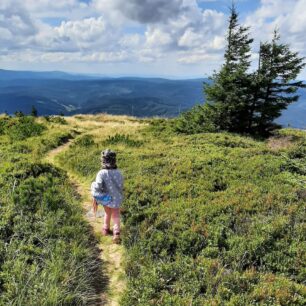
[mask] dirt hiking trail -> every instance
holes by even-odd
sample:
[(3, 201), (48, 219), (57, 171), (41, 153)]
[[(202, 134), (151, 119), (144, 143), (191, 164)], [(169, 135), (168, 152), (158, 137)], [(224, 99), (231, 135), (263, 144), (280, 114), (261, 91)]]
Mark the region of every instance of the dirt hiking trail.
[[(119, 304), (120, 298), (125, 288), (125, 281), (123, 263), (124, 253), (124, 249), (122, 245), (114, 244), (111, 236), (105, 237), (101, 235), (103, 216), (95, 218), (90, 212), (92, 207), (90, 193), (90, 187), (88, 182), (83, 181), (73, 173), (68, 171), (68, 176), (75, 187), (81, 199), (84, 210), (85, 217), (92, 227), (99, 242), (100, 257), (103, 261), (103, 265), (106, 269), (105, 273), (108, 279), (108, 288), (101, 296), (102, 303), (99, 305), (112, 306), (118, 306)], [(56, 162), (56, 156), (69, 149), (69, 146), (74, 142), (71, 140), (66, 143), (56, 148), (48, 153), (44, 160), (60, 168), (62, 167)], [(103, 208), (99, 207), (98, 214), (102, 214)]]

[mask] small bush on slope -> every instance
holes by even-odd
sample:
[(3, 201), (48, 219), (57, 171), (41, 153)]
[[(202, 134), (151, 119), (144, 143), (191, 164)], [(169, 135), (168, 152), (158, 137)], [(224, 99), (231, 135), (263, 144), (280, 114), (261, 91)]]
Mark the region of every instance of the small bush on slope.
[[(298, 157), (286, 151), (276, 152), (269, 150), (265, 143), (226, 133), (211, 133), (177, 137), (167, 129), (156, 127), (142, 134), (142, 138), (146, 140), (143, 146), (137, 148), (113, 144), (113, 148), (118, 152), (118, 164), (123, 170), (126, 180), (126, 194), (124, 219), (125, 223), (124, 243), (127, 249), (127, 260), (126, 271), (129, 283), (121, 305), (304, 305), (306, 301), (305, 284), (305, 240), (304, 223), (305, 217), (304, 200), (297, 194), (305, 183), (305, 176), (288, 169), (288, 159)], [(97, 140), (97, 149), (89, 151), (79, 147), (70, 148), (61, 158), (62, 164), (88, 179), (93, 177), (100, 167), (99, 154), (105, 145)]]
[(94, 140), (92, 135), (83, 135), (85, 136), (81, 136), (75, 140), (74, 145), (78, 146), (89, 147), (95, 144)]
[(203, 105), (196, 105), (191, 109), (183, 113), (177, 118), (174, 121), (174, 131), (185, 134), (193, 134), (205, 132), (216, 132), (220, 129), (213, 121), (215, 115), (210, 105), (205, 104)]
[[(11, 140), (14, 141), (23, 140), (30, 137), (37, 136), (41, 135), (44, 130), (46, 129), (44, 125), (41, 124), (36, 122), (34, 117), (28, 116), (23, 116), (21, 117), (17, 117), (7, 120), (4, 129), (4, 133), (8, 135)], [(1, 121), (5, 120), (6, 119), (2, 119)]]
[(47, 122), (59, 124), (63, 125), (67, 125), (69, 123), (65, 120), (66, 119), (60, 116), (46, 116), (44, 117)]
[(102, 143), (105, 145), (109, 145), (122, 144), (126, 145), (130, 147), (139, 147), (144, 143), (141, 141), (132, 139), (130, 135), (116, 134), (114, 136), (110, 136)]

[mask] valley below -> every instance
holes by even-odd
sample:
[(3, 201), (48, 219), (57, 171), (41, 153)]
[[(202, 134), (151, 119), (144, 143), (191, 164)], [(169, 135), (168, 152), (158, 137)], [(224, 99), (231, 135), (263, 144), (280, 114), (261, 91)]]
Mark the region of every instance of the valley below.
[[(0, 70), (0, 113), (6, 112), (10, 114), (20, 111), (30, 113), (33, 105), (40, 115), (55, 115), (62, 114), (67, 115), (104, 113), (118, 115), (128, 115), (142, 118), (149, 117), (176, 117), (182, 112), (188, 110), (197, 104), (201, 104), (205, 102), (203, 91), (203, 83), (210, 81), (206, 79), (173, 80), (158, 78), (114, 78), (92, 77), (84, 75), (74, 75), (57, 72), (50, 73), (36, 72), (21, 72)], [(299, 101), (289, 106), (287, 110), (283, 111), (282, 116), (276, 121), (283, 126), (306, 129), (306, 90), (302, 89), (299, 93), (301, 97)]]

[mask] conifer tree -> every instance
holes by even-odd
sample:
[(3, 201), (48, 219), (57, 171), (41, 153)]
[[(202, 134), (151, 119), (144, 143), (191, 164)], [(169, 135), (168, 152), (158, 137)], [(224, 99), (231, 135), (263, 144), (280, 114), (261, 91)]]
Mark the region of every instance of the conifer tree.
[(225, 61), (220, 71), (212, 76), (212, 84), (205, 84), (205, 91), (207, 103), (211, 105), (215, 112), (215, 123), (221, 130), (225, 130), (237, 132), (241, 132), (245, 131), (248, 121), (248, 117), (247, 113), (250, 100), (250, 93), (249, 91), (251, 80), (248, 70), (250, 66), (251, 46), (253, 39), (249, 37), (249, 27), (240, 26), (238, 22), (238, 13), (233, 5), (231, 11), (227, 36), (227, 44), (224, 57)]
[(302, 81), (296, 81), (297, 76), (305, 66), (304, 58), (298, 56), (298, 53), (290, 51), (289, 44), (281, 44), (279, 33), (275, 30), (273, 38), (271, 42), (267, 42), (260, 45), (258, 69), (256, 73), (253, 89), (253, 101), (249, 111), (249, 130), (261, 134), (266, 134), (271, 128), (275, 127), (274, 120), (280, 116), (282, 110), (286, 109), (289, 104), (297, 101), (299, 97), (297, 93), (298, 88), (305, 87)]
[(258, 69), (254, 72), (250, 72), (251, 44), (254, 40), (249, 37), (249, 28), (238, 24), (238, 15), (234, 6), (232, 5), (227, 35), (227, 44), (224, 57), (224, 62), (220, 71), (213, 74), (210, 82), (205, 84), (206, 103), (204, 107), (195, 107), (178, 118), (175, 129), (180, 132), (192, 133), (201, 131), (222, 130), (233, 132), (266, 135), (276, 126), (275, 120), (288, 105), (298, 100), (297, 89), (306, 86), (302, 81), (296, 81), (297, 76), (305, 66), (304, 59), (295, 52), (291, 51), (288, 44), (282, 44), (277, 30), (271, 42), (261, 43), (259, 53)]
[(38, 112), (34, 105), (32, 105), (31, 114), (33, 117), (37, 117), (38, 116)]
[(16, 117), (24, 117), (24, 113), (21, 111), (15, 111), (15, 113), (14, 113)]

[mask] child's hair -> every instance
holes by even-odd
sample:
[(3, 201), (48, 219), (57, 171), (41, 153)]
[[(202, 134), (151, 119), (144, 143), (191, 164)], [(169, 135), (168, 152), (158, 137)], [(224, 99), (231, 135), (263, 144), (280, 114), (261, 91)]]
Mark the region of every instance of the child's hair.
[(115, 152), (110, 150), (111, 149), (107, 149), (103, 151), (102, 150), (101, 155), (102, 169), (117, 169), (116, 160), (116, 154)]

